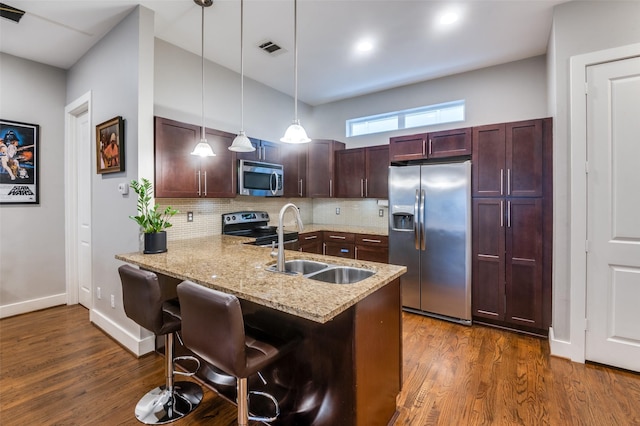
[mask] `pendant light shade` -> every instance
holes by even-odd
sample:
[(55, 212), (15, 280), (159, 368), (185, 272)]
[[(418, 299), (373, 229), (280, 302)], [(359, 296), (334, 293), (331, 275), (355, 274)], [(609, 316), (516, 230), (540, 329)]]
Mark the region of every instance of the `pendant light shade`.
[(195, 147), (191, 153), (191, 155), (195, 155), (203, 157), (207, 157), (216, 156), (216, 155), (213, 151), (211, 146), (208, 143), (206, 139), (202, 139)]
[(240, 50), (241, 62), (240, 66), (241, 70), (241, 128), (238, 134), (229, 148), (230, 151), (241, 152), (250, 152), (255, 151), (255, 147), (251, 143), (246, 135), (243, 127), (244, 115), (243, 101), (244, 99), (244, 83), (243, 50), (243, 0), (240, 1), (241, 8), (240, 31)]
[(297, 38), (297, 0), (294, 0), (294, 119), (292, 124), (287, 129), (284, 136), (280, 140), (281, 142), (295, 144), (306, 143), (312, 141), (307, 135), (298, 118), (297, 108), (298, 100), (297, 102), (298, 84), (298, 67), (297, 63), (298, 61)]
[(280, 140), (286, 143), (297, 144), (310, 142), (312, 140), (308, 137), (304, 128), (300, 125), (299, 120), (295, 120), (287, 129), (284, 135)]
[(255, 151), (256, 148), (253, 146), (243, 130), (241, 130), (233, 141), (232, 145), (228, 149), (232, 151), (239, 152), (250, 152)]
[(192, 152), (191, 155), (195, 155), (203, 157), (208, 157), (216, 155), (206, 139), (204, 105), (205, 94), (204, 85), (204, 8), (213, 5), (213, 0), (194, 0), (194, 2), (202, 7), (201, 22), (201, 58), (202, 92), (202, 118), (201, 139)]

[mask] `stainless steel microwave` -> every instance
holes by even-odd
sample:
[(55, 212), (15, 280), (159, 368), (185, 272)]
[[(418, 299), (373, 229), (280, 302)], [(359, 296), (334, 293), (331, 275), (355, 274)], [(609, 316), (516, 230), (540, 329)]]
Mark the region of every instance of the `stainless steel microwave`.
[(261, 196), (283, 196), (283, 165), (245, 160), (239, 160), (238, 169), (238, 194), (242, 195)]

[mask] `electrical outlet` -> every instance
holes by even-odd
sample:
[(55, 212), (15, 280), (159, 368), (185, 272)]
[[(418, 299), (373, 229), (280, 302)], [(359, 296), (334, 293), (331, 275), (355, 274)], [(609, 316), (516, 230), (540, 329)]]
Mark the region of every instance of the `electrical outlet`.
[(339, 207), (334, 211), (336, 211), (336, 215), (340, 215), (340, 208)]
[(193, 222), (193, 212), (189, 211), (187, 213), (187, 222)]
[(115, 308), (115, 297), (112, 293), (111, 298), (111, 308)]
[(379, 217), (384, 217), (384, 211), (383, 209), (379, 209), (379, 213), (378, 211)]
[(96, 288), (96, 293), (97, 299), (101, 299), (102, 298), (101, 295), (101, 288), (99, 287)]

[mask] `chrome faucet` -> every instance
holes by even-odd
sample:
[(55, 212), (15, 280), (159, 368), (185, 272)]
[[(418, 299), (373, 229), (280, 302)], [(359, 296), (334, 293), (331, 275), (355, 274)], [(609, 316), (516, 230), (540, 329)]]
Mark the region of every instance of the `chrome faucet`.
[(303, 231), (303, 223), (300, 214), (299, 209), (292, 203), (286, 203), (281, 209), (279, 214), (277, 234), (278, 236), (277, 266), (277, 272), (285, 272), (285, 261), (283, 236), (284, 232), (283, 227), (284, 229), (283, 221), (286, 210), (290, 208), (293, 210), (297, 223), (297, 227), (299, 232)]

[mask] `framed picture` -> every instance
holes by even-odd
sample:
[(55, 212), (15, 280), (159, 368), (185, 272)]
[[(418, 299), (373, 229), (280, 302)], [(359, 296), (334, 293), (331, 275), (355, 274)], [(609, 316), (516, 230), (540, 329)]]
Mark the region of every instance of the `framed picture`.
[(102, 123), (96, 126), (96, 142), (97, 172), (99, 174), (125, 171), (124, 162), (124, 120), (119, 116)]
[(39, 204), (38, 172), (39, 142), (39, 125), (12, 121), (0, 119), (0, 204)]

